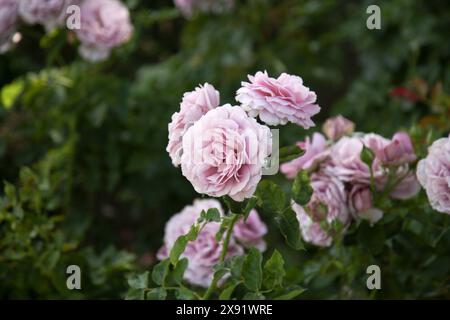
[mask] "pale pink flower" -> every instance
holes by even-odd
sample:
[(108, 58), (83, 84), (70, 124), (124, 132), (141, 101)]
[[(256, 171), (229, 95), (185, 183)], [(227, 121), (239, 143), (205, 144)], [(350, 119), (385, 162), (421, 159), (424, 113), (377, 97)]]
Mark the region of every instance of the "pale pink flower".
[(250, 116), (255, 117), (259, 116), (262, 121), (269, 125), (283, 125), (290, 121), (306, 129), (315, 125), (311, 118), (315, 115), (320, 112), (320, 108), (316, 103), (316, 94), (303, 84), (302, 78), (284, 73), (280, 75), (277, 79), (269, 77), (267, 72), (258, 72), (253, 76), (248, 76), (250, 82), (242, 82), (242, 87), (237, 91), (236, 100), (242, 104), (242, 108), (248, 112)]
[(410, 137), (407, 133), (403, 132), (398, 132), (393, 136), (392, 140), (381, 146), (375, 144), (372, 148), (376, 156), (380, 162), (384, 165), (393, 166), (397, 166), (401, 165), (415, 161), (417, 157), (416, 157)]
[(182, 174), (192, 183), (195, 190), (199, 193), (217, 197), (228, 195), (236, 201), (241, 201), (252, 196), (262, 176), (262, 171), (266, 158), (270, 155), (272, 146), (270, 128), (257, 123), (255, 119), (249, 117), (241, 108), (227, 105), (211, 110), (191, 126), (183, 136), (183, 153), (181, 157)]
[[(311, 178), (311, 185), (314, 191), (310, 202), (304, 207), (292, 202), (292, 208), (296, 213), (298, 218), (303, 239), (308, 242), (318, 246), (330, 246), (334, 235), (331, 226), (333, 222), (338, 220), (343, 225), (344, 229), (349, 225), (351, 219), (347, 203), (347, 196), (344, 184), (338, 179), (332, 176), (328, 176), (323, 174), (313, 174)], [(321, 223), (326, 223), (331, 228), (327, 230), (322, 227)]]
[(66, 16), (66, 10), (69, 5), (72, 4), (73, 0), (19, 0), (19, 12), (21, 17), (26, 23), (31, 24), (40, 24), (45, 26), (46, 30), (50, 31), (51, 30), (64, 24), (64, 19)]
[(434, 142), (429, 148), (427, 157), (419, 162), (417, 170), (417, 176), (420, 183), (426, 191), (431, 206), (436, 210), (440, 212), (450, 214), (450, 136), (447, 138), (441, 138)]
[(375, 223), (380, 220), (383, 216), (383, 212), (373, 206), (373, 201), (372, 192), (369, 186), (360, 184), (359, 184), (353, 186), (349, 193), (349, 208), (351, 213), (355, 218), (359, 218), (367, 220), (371, 223)]
[(128, 41), (131, 37), (133, 30), (128, 9), (119, 0), (91, 0), (87, 1), (83, 1), (81, 5), (81, 28), (76, 30), (76, 34), (81, 42), (80, 51), (81, 56), (88, 61), (95, 62), (103, 60), (107, 58), (113, 48), (121, 45)]
[(3, 53), (10, 49), (12, 44), (12, 38), (16, 30), (18, 19), (18, 4), (17, 0), (0, 0), (0, 53)]
[(370, 180), (370, 168), (361, 159), (361, 153), (364, 147), (364, 144), (361, 138), (357, 137), (343, 137), (335, 144), (330, 149), (330, 164), (325, 169), (325, 171), (341, 180), (341, 181), (354, 183), (369, 184)]
[(205, 114), (210, 110), (219, 106), (220, 102), (220, 93), (211, 85), (206, 83), (202, 86), (197, 87), (194, 91), (185, 93), (182, 101), (180, 105), (180, 111), (173, 114), (171, 122), (168, 127), (169, 133), (169, 140), (167, 150), (172, 160), (173, 165), (177, 167), (181, 161), (181, 156), (183, 152), (182, 145), (182, 140), (183, 136), (190, 127)]
[[(194, 285), (205, 287), (210, 285), (214, 272), (213, 268), (219, 261), (222, 250), (222, 244), (216, 241), (215, 237), (220, 228), (220, 224), (216, 222), (209, 222), (200, 232), (196, 240), (188, 242), (185, 250), (181, 257), (188, 259), (188, 266), (184, 275), (185, 280)], [(202, 210), (206, 211), (210, 208), (218, 208), (222, 214), (222, 208), (218, 201), (210, 199), (195, 200), (193, 205), (185, 207), (181, 212), (176, 214), (167, 222), (165, 230), (164, 243), (163, 247), (159, 251), (157, 257), (161, 260), (167, 258), (177, 238), (188, 233), (191, 227), (198, 219)], [(226, 256), (227, 259), (236, 255), (241, 255), (245, 252), (242, 247), (236, 243), (235, 239), (231, 238)]]
[(335, 141), (339, 140), (342, 137), (346, 135), (350, 135), (354, 132), (355, 124), (341, 115), (330, 118), (323, 124), (322, 130), (329, 139)]
[(304, 141), (297, 143), (299, 148), (305, 151), (303, 155), (293, 160), (288, 162), (281, 165), (281, 171), (287, 178), (291, 179), (295, 178), (300, 171), (305, 170), (314, 170), (318, 164), (326, 158), (329, 154), (327, 145), (327, 141), (323, 135), (319, 133), (314, 133), (312, 138), (308, 137)]
[(267, 234), (267, 227), (261, 219), (255, 209), (252, 209), (247, 219), (248, 220), (241, 219), (237, 222), (233, 230), (234, 237), (242, 244), (246, 247), (255, 247), (261, 251), (265, 251), (266, 247), (266, 244), (263, 238), (263, 236)]

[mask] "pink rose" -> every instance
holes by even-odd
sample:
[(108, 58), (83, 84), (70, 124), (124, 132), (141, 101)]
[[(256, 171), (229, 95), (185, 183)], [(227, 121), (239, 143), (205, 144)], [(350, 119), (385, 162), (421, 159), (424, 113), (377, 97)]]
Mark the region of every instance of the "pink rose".
[(409, 167), (404, 167), (398, 169), (396, 174), (399, 181), (397, 185), (393, 189), (390, 193), (390, 197), (394, 199), (405, 200), (412, 198), (419, 193), (421, 188), (419, 183), (414, 172), (410, 171)]
[(396, 166), (408, 163), (415, 161), (417, 157), (416, 158), (411, 140), (408, 134), (404, 132), (399, 132), (394, 135), (392, 141), (390, 141), (386, 144), (380, 146), (375, 144), (372, 148), (376, 156), (382, 164), (390, 166)]
[(68, 0), (19, 0), (20, 7), (19, 8), (19, 12), (21, 17), (26, 23), (31, 24), (42, 24), (49, 31), (56, 27), (60, 26), (64, 24), (64, 19), (66, 16), (66, 8), (74, 1)]
[(12, 42), (12, 38), (15, 32), (18, 19), (18, 4), (17, 0), (0, 0), (0, 53), (5, 52), (10, 49)]
[(327, 142), (325, 138), (322, 134), (318, 133), (313, 133), (312, 139), (308, 136), (304, 142), (298, 142), (297, 146), (306, 152), (298, 158), (288, 162), (281, 165), (281, 171), (287, 178), (291, 179), (295, 178), (300, 171), (305, 170), (314, 170), (318, 163), (324, 160), (329, 154), (327, 146)]
[(332, 244), (333, 231), (323, 229), (321, 224), (324, 222), (331, 226), (334, 221), (339, 220), (345, 228), (349, 225), (351, 219), (347, 205), (347, 196), (344, 184), (338, 179), (334, 177), (321, 174), (313, 174), (311, 178), (311, 185), (314, 191), (310, 202), (304, 207), (293, 202), (292, 209), (296, 212), (303, 238), (307, 242), (311, 243), (318, 246), (328, 246)]
[(169, 140), (167, 150), (172, 160), (173, 165), (177, 167), (181, 161), (181, 156), (183, 152), (182, 145), (182, 138), (186, 131), (199, 119), (210, 110), (219, 106), (220, 102), (220, 93), (211, 85), (206, 83), (202, 86), (197, 87), (194, 91), (185, 93), (180, 106), (180, 112), (173, 114), (171, 123), (169, 125)]
[(440, 212), (450, 214), (450, 135), (449, 138), (442, 138), (435, 141), (429, 148), (427, 157), (419, 162), (417, 170), (417, 176), (420, 183), (426, 191), (431, 206), (436, 210)]
[[(210, 285), (214, 272), (213, 267), (219, 262), (222, 249), (222, 244), (217, 242), (215, 238), (216, 234), (219, 230), (220, 224), (216, 222), (209, 222), (201, 231), (195, 241), (188, 242), (185, 251), (181, 257), (188, 259), (188, 266), (184, 275), (185, 280), (194, 285), (205, 287)], [(223, 215), (221, 206), (219, 202), (213, 199), (204, 199), (200, 200), (195, 200), (193, 205), (187, 206), (179, 213), (175, 214), (167, 223), (165, 228), (164, 245), (158, 252), (157, 256), (159, 260), (167, 258), (177, 238), (187, 233), (200, 216), (202, 209), (206, 211), (210, 208), (218, 208)], [(227, 259), (236, 255), (242, 255), (244, 252), (243, 248), (235, 241), (234, 237), (232, 237), (229, 244), (228, 251), (226, 255)]]
[(349, 194), (349, 208), (352, 215), (356, 218), (358, 217), (369, 221), (373, 224), (380, 220), (383, 216), (383, 212), (378, 209), (373, 207), (372, 193), (369, 186), (363, 185), (354, 185), (351, 190)]
[(234, 5), (234, 0), (173, 0), (176, 6), (182, 13), (185, 17), (189, 18), (193, 16), (197, 11), (202, 12), (222, 13), (222, 12), (231, 10)]
[(236, 201), (241, 201), (252, 196), (261, 178), (264, 162), (271, 152), (271, 134), (269, 128), (256, 122), (256, 120), (249, 117), (241, 108), (226, 105), (209, 111), (192, 126), (188, 129), (183, 138), (183, 153), (181, 157), (181, 166), (183, 175), (190, 181), (197, 192), (216, 197), (227, 195)]
[(339, 140), (342, 137), (346, 135), (350, 135), (354, 132), (355, 124), (351, 121), (340, 115), (329, 119), (324, 123), (322, 130), (329, 139), (335, 141)]
[(257, 72), (255, 76), (248, 76), (250, 82), (242, 82), (242, 87), (237, 91), (236, 100), (241, 103), (243, 108), (253, 117), (259, 116), (262, 121), (269, 125), (283, 125), (289, 122), (297, 124), (307, 129), (315, 125), (311, 118), (320, 111), (320, 107), (316, 103), (316, 94), (307, 87), (303, 85), (303, 81), (300, 77), (289, 75), (285, 73), (281, 74), (277, 79), (269, 77), (267, 72)]
[(95, 62), (106, 59), (109, 55), (112, 49), (128, 41), (132, 35), (133, 29), (131, 23), (128, 9), (118, 0), (97, 0), (93, 1), (84, 1), (81, 5), (81, 28), (75, 31), (81, 43), (80, 51), (81, 56), (88, 61)]
[(370, 168), (362, 161), (360, 156), (364, 146), (362, 139), (357, 137), (343, 137), (334, 145), (330, 149), (330, 164), (326, 167), (325, 171), (345, 182), (369, 184), (370, 180)]
[(262, 221), (259, 216), (256, 210), (252, 209), (246, 221), (244, 219), (240, 219), (236, 224), (233, 230), (234, 237), (241, 243), (246, 247), (255, 247), (261, 251), (265, 251), (266, 247), (266, 244), (262, 237), (267, 233), (267, 226)]

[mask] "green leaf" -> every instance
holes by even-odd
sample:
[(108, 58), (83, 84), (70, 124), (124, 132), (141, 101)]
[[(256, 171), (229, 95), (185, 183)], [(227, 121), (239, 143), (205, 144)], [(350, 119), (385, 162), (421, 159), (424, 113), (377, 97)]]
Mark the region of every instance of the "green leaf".
[[(197, 224), (193, 224), (195, 225), (192, 225), (189, 231), (185, 236), (187, 241), (192, 241), (196, 240), (197, 237), (200, 229), (200, 226)], [(184, 253), (184, 250), (183, 251)]]
[(164, 285), (165, 280), (168, 274), (170, 263), (169, 259), (165, 259), (160, 262), (156, 265), (154, 267), (152, 273), (152, 280), (158, 285)]
[(173, 265), (176, 265), (180, 257), (185, 250), (186, 246), (188, 242), (187, 236), (181, 236), (179, 237), (178, 237), (173, 246), (171, 250), (169, 255), (170, 261)]
[(257, 198), (258, 206), (262, 208), (267, 211), (275, 213), (280, 212), (284, 209), (285, 205), (285, 195), (282, 189), (275, 183), (269, 180), (264, 180), (259, 183), (255, 194)]
[(289, 208), (278, 216), (276, 218), (279, 228), (285, 239), (288, 245), (295, 249), (295, 250), (299, 250), (304, 249), (303, 242), (302, 244), (300, 229), (298, 220), (296, 215), (294, 211), (290, 208)]
[(223, 199), (227, 207), (231, 212), (232, 213), (236, 214), (240, 214), (245, 209), (246, 203), (247, 200), (246, 200), (242, 202), (238, 202), (234, 200), (228, 196), (224, 196)]
[(244, 281), (244, 285), (250, 290), (256, 292), (260, 291), (262, 280), (262, 269), (261, 265), (262, 261), (262, 256), (260, 251), (255, 248), (250, 248), (249, 252), (246, 257), (243, 263), (242, 268), (242, 276)]
[(231, 281), (229, 285), (223, 290), (219, 296), (219, 300), (230, 300), (235, 288), (241, 283), (237, 281)]
[(308, 204), (313, 193), (313, 190), (311, 186), (309, 177), (307, 171), (302, 170), (298, 173), (293, 183), (292, 188), (292, 197), (295, 202), (302, 206)]
[(279, 155), (280, 162), (285, 162), (290, 161), (297, 158), (301, 156), (305, 153), (305, 151), (301, 149), (296, 145), (290, 145), (292, 146), (288, 146), (280, 148)]
[(228, 262), (232, 277), (237, 280), (240, 280), (241, 278), (242, 273), (242, 269), (245, 257), (243, 256), (234, 256), (228, 260)]
[(167, 291), (163, 288), (154, 288), (147, 292), (146, 296), (146, 300), (165, 300), (167, 296)]
[(242, 213), (244, 217), (245, 221), (247, 219), (251, 211), (256, 205), (258, 201), (259, 200), (255, 197), (253, 197), (248, 200), (247, 204)]
[(221, 220), (221, 216), (219, 210), (216, 208), (210, 208), (206, 211), (208, 212), (202, 211), (201, 216), (201, 218), (204, 220), (202, 221), (213, 222), (220, 222)]
[(24, 87), (24, 83), (23, 80), (19, 80), (7, 85), (3, 86), (0, 96), (1, 96), (1, 101), (3, 105), (6, 109), (10, 109), (14, 104), (18, 97), (22, 92)]
[(178, 300), (193, 300), (196, 298), (194, 293), (192, 291), (185, 287), (181, 287), (177, 289), (175, 293)]
[(182, 258), (184, 259), (180, 259), (176, 265), (171, 275), (175, 283), (180, 285), (182, 283), (184, 274), (186, 270), (188, 265), (188, 261), (187, 258)]
[(125, 296), (125, 300), (144, 300), (145, 298), (145, 290), (141, 289), (133, 288), (129, 290)]
[(283, 281), (286, 274), (284, 267), (284, 260), (281, 254), (275, 249), (270, 259), (266, 261), (263, 271), (264, 276), (264, 280), (263, 282), (266, 288), (282, 287)]
[(130, 276), (127, 280), (129, 286), (134, 289), (144, 289), (148, 287), (149, 273), (148, 271), (144, 272), (145, 273)]
[(286, 292), (274, 298), (274, 300), (291, 300), (297, 297), (303, 293), (306, 290), (302, 288), (297, 286), (296, 287), (287, 289)]
[(257, 292), (249, 292), (244, 295), (243, 300), (264, 300), (265, 298), (266, 297), (262, 294)]

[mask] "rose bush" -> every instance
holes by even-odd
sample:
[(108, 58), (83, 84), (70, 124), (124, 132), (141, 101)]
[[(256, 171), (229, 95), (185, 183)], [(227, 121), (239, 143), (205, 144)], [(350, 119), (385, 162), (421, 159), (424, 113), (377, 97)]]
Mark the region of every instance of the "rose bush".
[[(49, 17), (32, 23), (19, 14), (19, 1), (0, 1), (0, 172), (4, 186), (0, 194), (0, 297), (10, 299), (123, 299), (383, 299), (448, 298), (450, 228), (446, 205), (445, 145), (427, 150), (436, 141), (448, 138), (450, 114), (448, 72), (448, 4), (437, 1), (403, 3), (394, 1), (382, 4), (383, 32), (368, 32), (361, 18), (368, 4), (353, 1), (312, 3), (286, 0), (233, 1), (233, 7), (207, 7), (220, 1), (185, 1), (187, 11), (170, 1), (87, 1), (91, 5), (103, 3), (84, 30), (89, 42), (53, 15), (56, 1), (23, 1), (33, 18)], [(211, 160), (206, 167), (195, 161), (188, 169), (190, 180), (183, 176), (183, 141), (190, 129), (202, 134), (199, 123), (212, 132), (198, 149), (187, 149), (187, 155)], [(250, 148), (267, 144), (257, 139), (247, 144), (244, 128), (251, 136), (262, 127), (278, 126), (268, 159), (255, 163), (244, 157), (255, 155)], [(67, 290), (67, 265), (77, 264), (82, 270), (82, 290)], [(380, 266), (382, 290), (369, 290), (366, 286), (368, 265)], [(216, 199), (199, 199), (219, 204), (194, 213), (199, 195), (194, 187)], [(230, 118), (202, 121), (211, 112), (217, 115), (226, 103), (231, 103)], [(77, 49), (93, 48), (98, 64), (79, 56)], [(264, 174), (275, 171), (278, 158), (281, 172), (270, 177)], [(46, 22), (56, 22), (56, 28), (46, 26)], [(254, 179), (242, 179), (249, 171)]]

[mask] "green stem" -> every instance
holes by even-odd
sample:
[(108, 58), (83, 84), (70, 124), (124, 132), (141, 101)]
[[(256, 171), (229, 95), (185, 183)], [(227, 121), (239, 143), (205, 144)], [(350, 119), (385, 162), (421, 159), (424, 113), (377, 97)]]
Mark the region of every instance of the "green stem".
[[(232, 218), (225, 237), (223, 244), (222, 252), (221, 253), (219, 263), (221, 263), (225, 261), (225, 259), (228, 249), (229, 244), (234, 226), (237, 221), (239, 217), (239, 215), (235, 214), (233, 214)], [(220, 278), (214, 277), (211, 283), (204, 296), (203, 295), (203, 300), (205, 300), (209, 299), (209, 298), (216, 288), (219, 280), (220, 280)]]

